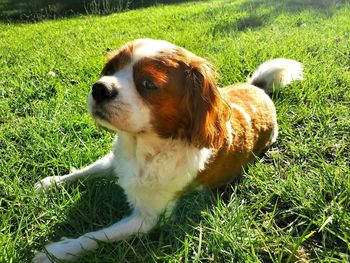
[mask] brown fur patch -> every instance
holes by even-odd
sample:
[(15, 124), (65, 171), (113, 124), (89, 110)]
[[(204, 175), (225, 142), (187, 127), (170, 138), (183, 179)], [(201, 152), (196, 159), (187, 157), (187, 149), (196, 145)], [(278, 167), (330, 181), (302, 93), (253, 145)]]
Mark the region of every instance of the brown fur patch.
[[(174, 53), (166, 54), (153, 58), (145, 58), (139, 61), (134, 67), (134, 80), (138, 91), (152, 110), (153, 119), (152, 123), (159, 136), (167, 138), (178, 138), (185, 139), (189, 142), (199, 147), (203, 147), (220, 148), (225, 142), (228, 136), (226, 126), (226, 122), (229, 118), (228, 106), (224, 100), (216, 87), (215, 78), (215, 73), (210, 64), (205, 60), (196, 56), (182, 48), (178, 48)], [(157, 90), (147, 90), (142, 87), (142, 82), (145, 80), (151, 81), (157, 86)]]
[(222, 97), (217, 87), (215, 80), (215, 74), (210, 64), (201, 59), (190, 62), (190, 70), (186, 80), (186, 95), (188, 111), (187, 112), (193, 126), (191, 132), (191, 142), (200, 147), (207, 147), (217, 149), (221, 148), (227, 140), (228, 134), (226, 123), (229, 119), (230, 116), (229, 107), (226, 102)]
[[(133, 72), (134, 81), (139, 94), (149, 106), (152, 111), (152, 123), (153, 127), (161, 137), (168, 138), (177, 138), (182, 136), (182, 132), (186, 127), (186, 120), (182, 119), (183, 114), (183, 104), (182, 99), (184, 91), (182, 90), (183, 84), (182, 76), (184, 73), (178, 64), (174, 63), (171, 65), (167, 64), (162, 60), (158, 58), (144, 58), (134, 65)], [(154, 90), (148, 90), (143, 87), (142, 84), (145, 80), (153, 82), (157, 88)]]
[(200, 172), (197, 177), (196, 183), (210, 187), (216, 187), (224, 185), (232, 181), (240, 175), (244, 167), (257, 155), (261, 154), (271, 143), (271, 136), (274, 130), (276, 123), (275, 108), (270, 98), (260, 89), (248, 84), (239, 84), (224, 88), (222, 92), (225, 99), (228, 103), (233, 103), (239, 106), (250, 118), (249, 123), (240, 110), (232, 107), (231, 112), (231, 122), (233, 139), (231, 144), (224, 147), (213, 156), (209, 164), (204, 171)]

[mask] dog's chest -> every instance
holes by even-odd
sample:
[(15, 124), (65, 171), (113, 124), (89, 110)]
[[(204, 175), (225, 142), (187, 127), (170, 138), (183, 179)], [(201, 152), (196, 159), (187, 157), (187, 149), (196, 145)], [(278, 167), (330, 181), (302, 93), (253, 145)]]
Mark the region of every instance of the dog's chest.
[(131, 204), (136, 205), (149, 205), (154, 207), (161, 203), (168, 202), (173, 199), (175, 195), (193, 181), (199, 171), (203, 169), (207, 160), (208, 160), (211, 152), (207, 149), (199, 149), (186, 145), (179, 141), (161, 140), (157, 141), (158, 138), (138, 138), (132, 137), (127, 134), (119, 134), (119, 138), (115, 143), (113, 149), (115, 156), (115, 171), (119, 180), (119, 184), (125, 191)]

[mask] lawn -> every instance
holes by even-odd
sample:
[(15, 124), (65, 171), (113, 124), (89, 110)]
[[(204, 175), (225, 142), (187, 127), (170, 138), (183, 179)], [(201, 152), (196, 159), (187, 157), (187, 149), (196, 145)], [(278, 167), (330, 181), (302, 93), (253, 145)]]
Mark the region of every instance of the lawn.
[(249, 167), (238, 182), (221, 191), (206, 191), (190, 193), (183, 197), (172, 217), (147, 235), (112, 244), (103, 244), (97, 251), (84, 254), (78, 262), (335, 262), (350, 262), (350, 90), (350, 4), (340, 0), (238, 0), (232, 1), (219, 0), (215, 1), (183, 1), (179, 4), (161, 4), (108, 15), (76, 15), (37, 22), (0, 20), (0, 262), (29, 262), (37, 249), (63, 236), (76, 237), (88, 231), (99, 229), (118, 220), (129, 211), (122, 192), (115, 182), (107, 180), (94, 180), (69, 187), (58, 187), (46, 195), (35, 193), (34, 183), (47, 176), (67, 174), (71, 169), (85, 166), (108, 152), (114, 135), (98, 129), (87, 112), (87, 96), (94, 81), (98, 78), (106, 52), (130, 40), (143, 37), (168, 40), (210, 60), (216, 67), (220, 76), (218, 81), (221, 86), (245, 80), (264, 60), (279, 57), (293, 58), (304, 63), (306, 81), (294, 83), (272, 95), (277, 109), (280, 130), (278, 140), (268, 152)]

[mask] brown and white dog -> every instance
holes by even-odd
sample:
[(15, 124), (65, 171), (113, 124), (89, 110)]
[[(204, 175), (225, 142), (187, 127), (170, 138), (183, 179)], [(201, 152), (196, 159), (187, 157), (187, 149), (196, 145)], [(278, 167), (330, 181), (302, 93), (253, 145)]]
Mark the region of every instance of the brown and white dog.
[(113, 225), (98, 231), (87, 233), (75, 239), (67, 239), (47, 245), (43, 251), (36, 254), (32, 262), (51, 262), (52, 258), (67, 260), (74, 260), (82, 251), (96, 249), (99, 241), (112, 242), (124, 239), (134, 234), (147, 232), (154, 226), (162, 212), (169, 216), (178, 197), (185, 191), (198, 187), (215, 187), (230, 183), (238, 176), (246, 165), (275, 141), (277, 136), (276, 108), (266, 92), (272, 88), (284, 86), (295, 80), (302, 80), (302, 64), (297, 61), (279, 58), (263, 63), (247, 82), (233, 85), (220, 89), (216, 85), (213, 67), (205, 60), (180, 47), (162, 40), (140, 39), (128, 43), (117, 51), (111, 53), (108, 61), (102, 71), (102, 76), (93, 86), (89, 98), (89, 110), (97, 124), (109, 130), (118, 131), (118, 135), (109, 154), (86, 168), (64, 176), (48, 177), (36, 184), (37, 189), (49, 189), (52, 183), (72, 182), (79, 179), (113, 174), (125, 192), (129, 203), (133, 210), (131, 214)]

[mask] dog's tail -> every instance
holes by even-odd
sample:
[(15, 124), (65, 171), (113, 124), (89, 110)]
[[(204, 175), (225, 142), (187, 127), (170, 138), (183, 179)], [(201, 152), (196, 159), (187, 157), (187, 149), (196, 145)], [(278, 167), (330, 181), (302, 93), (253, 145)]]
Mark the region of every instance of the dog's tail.
[(253, 73), (252, 77), (248, 79), (248, 83), (263, 89), (268, 93), (272, 91), (273, 87), (280, 88), (285, 86), (296, 80), (303, 80), (303, 67), (302, 63), (294, 60), (282, 58), (277, 58), (265, 62), (259, 66), (257, 70)]

